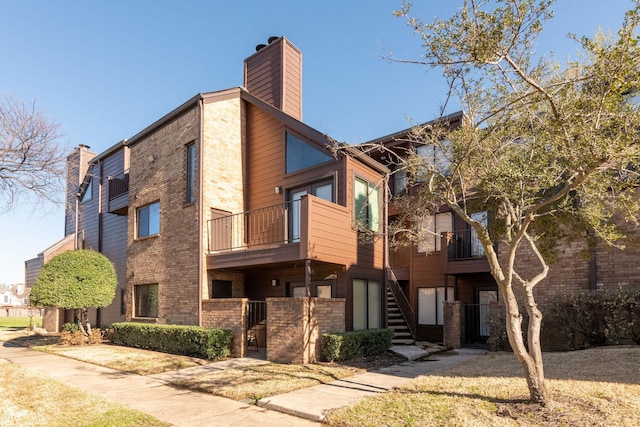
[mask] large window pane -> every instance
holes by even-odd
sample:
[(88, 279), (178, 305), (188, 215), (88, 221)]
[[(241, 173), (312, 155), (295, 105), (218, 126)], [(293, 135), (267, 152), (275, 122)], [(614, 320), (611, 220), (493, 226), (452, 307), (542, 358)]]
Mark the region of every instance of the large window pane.
[(380, 191), (378, 187), (359, 178), (355, 178), (354, 185), (354, 218), (358, 225), (363, 226), (373, 231), (380, 231), (381, 200)]
[(353, 330), (360, 330), (367, 329), (367, 305), (366, 303), (367, 299), (366, 280), (354, 279), (353, 282)]
[(138, 211), (138, 238), (159, 234), (160, 220), (160, 206), (159, 202), (156, 202), (141, 208)]
[(196, 144), (192, 143), (186, 146), (186, 202), (194, 202), (195, 200), (195, 145)]
[(296, 137), (288, 133), (286, 135), (286, 173), (289, 173), (309, 167), (313, 166), (332, 160), (332, 157), (327, 153), (315, 148)]
[(158, 287), (157, 283), (152, 285), (137, 285), (134, 287), (135, 309), (134, 317), (158, 317)]
[(452, 287), (438, 287), (436, 288), (418, 288), (418, 323), (425, 325), (443, 325), (444, 321), (444, 312), (443, 301), (454, 301), (454, 291)]
[(381, 287), (380, 282), (370, 280), (368, 283), (368, 329), (377, 329), (381, 327)]

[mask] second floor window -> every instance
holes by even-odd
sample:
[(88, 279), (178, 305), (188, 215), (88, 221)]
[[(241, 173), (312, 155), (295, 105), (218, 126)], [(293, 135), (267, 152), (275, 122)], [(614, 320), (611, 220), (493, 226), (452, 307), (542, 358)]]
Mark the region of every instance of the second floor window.
[(355, 178), (354, 187), (354, 218), (358, 227), (364, 227), (369, 230), (376, 232), (380, 231), (381, 202), (380, 189), (374, 184), (359, 178)]
[(159, 234), (160, 222), (160, 203), (158, 202), (153, 203), (138, 209), (137, 221), (138, 229), (138, 238), (150, 236)]
[(321, 151), (319, 148), (314, 147), (295, 136), (287, 132), (286, 137), (286, 174), (290, 173), (326, 162), (327, 162), (333, 159), (328, 152)]
[(196, 181), (195, 164), (195, 143), (191, 143), (186, 146), (186, 197), (185, 201), (188, 203), (192, 203), (195, 202), (195, 185)]
[(439, 213), (435, 215), (429, 215), (424, 218), (422, 226), (421, 235), (417, 247), (419, 253), (428, 253), (441, 251), (441, 236), (443, 232), (453, 232), (453, 224), (452, 215), (449, 211), (445, 213)]

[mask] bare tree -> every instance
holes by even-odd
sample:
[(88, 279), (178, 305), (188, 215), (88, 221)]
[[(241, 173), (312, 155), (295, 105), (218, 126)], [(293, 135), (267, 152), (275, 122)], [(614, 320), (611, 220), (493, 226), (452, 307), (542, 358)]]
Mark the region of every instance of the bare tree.
[(35, 102), (27, 103), (9, 96), (2, 96), (0, 100), (0, 211), (9, 210), (19, 202), (26, 200), (33, 203), (60, 202), (64, 182), (65, 148), (58, 141), (61, 135), (60, 126), (36, 107)]

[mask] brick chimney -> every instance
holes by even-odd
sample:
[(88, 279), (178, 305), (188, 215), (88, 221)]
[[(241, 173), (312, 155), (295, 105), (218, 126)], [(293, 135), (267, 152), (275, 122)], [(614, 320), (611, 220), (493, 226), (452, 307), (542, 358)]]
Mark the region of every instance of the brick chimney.
[(244, 87), (253, 95), (257, 97), (301, 121), (302, 117), (302, 54), (300, 50), (284, 37), (270, 37), (267, 44), (256, 45), (256, 53), (244, 60)]

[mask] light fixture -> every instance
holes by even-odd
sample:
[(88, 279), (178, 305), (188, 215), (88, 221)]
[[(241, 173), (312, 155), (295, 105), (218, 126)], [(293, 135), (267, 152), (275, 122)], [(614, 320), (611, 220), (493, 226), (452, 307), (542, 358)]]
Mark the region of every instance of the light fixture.
[(151, 163), (155, 162), (156, 158), (155, 155), (149, 154), (146, 158), (149, 163)]
[(281, 192), (281, 187), (279, 186), (275, 186), (274, 190), (275, 194), (280, 194)]
[(272, 287), (276, 287), (278, 284), (278, 279), (272, 279), (271, 283)]

